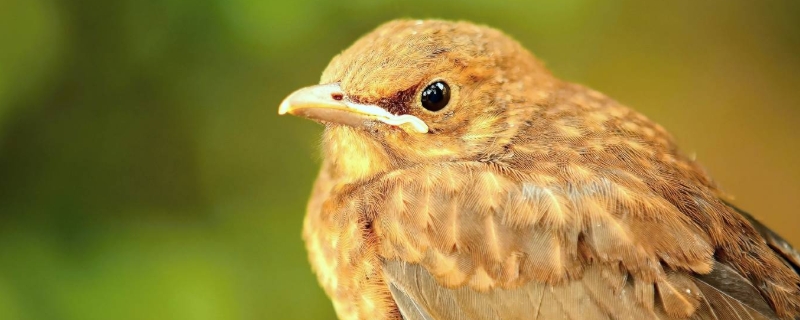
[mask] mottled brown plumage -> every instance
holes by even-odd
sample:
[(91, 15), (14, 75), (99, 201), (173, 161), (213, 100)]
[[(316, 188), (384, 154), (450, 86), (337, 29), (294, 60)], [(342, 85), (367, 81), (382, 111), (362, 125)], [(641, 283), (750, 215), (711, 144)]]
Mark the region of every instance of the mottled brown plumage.
[[(314, 270), (341, 319), (662, 319), (789, 319), (800, 315), (799, 255), (781, 238), (722, 200), (724, 196), (697, 162), (682, 154), (664, 128), (600, 93), (556, 79), (523, 47), (497, 30), (462, 22), (401, 20), (382, 25), (332, 60), (318, 86), (301, 90), (286, 99), (280, 110), (324, 122), (324, 161), (309, 204), (303, 233)], [(445, 81), (452, 90), (449, 103), (441, 111), (427, 111), (420, 103), (420, 91), (434, 81)]]

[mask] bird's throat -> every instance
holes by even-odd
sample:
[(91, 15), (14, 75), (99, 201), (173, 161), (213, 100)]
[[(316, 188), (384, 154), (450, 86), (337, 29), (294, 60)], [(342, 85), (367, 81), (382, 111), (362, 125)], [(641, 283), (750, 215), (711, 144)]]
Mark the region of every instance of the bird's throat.
[(387, 171), (390, 167), (391, 161), (390, 157), (382, 146), (365, 132), (356, 128), (345, 126), (331, 126), (325, 129), (323, 145), (325, 156), (331, 168), (332, 177), (340, 183), (347, 183), (369, 178), (379, 173)]

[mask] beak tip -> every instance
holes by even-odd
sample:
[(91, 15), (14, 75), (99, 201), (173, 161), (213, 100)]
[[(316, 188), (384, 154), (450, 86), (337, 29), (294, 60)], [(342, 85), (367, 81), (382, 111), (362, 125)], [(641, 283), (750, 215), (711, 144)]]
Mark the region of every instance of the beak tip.
[(286, 100), (282, 101), (282, 102), (279, 107), (278, 114), (280, 115), (284, 115), (288, 113), (291, 109), (291, 105), (288, 100), (287, 98)]

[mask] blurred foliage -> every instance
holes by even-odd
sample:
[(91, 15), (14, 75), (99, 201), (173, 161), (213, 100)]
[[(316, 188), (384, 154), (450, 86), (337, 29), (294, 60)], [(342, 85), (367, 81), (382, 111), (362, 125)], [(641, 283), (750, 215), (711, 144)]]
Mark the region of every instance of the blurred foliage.
[(595, 1), (585, 0), (510, 2), (475, 1), (445, 2), (415, 1), (266, 1), (244, 0), (196, 1), (3, 0), (0, 4), (0, 319), (333, 319), (332, 308), (310, 272), (300, 235), (305, 204), (318, 164), (319, 126), (301, 119), (276, 117), (277, 105), (284, 95), (301, 86), (314, 83), (331, 57), (383, 21), (399, 17), (463, 19), (488, 24), (508, 32), (548, 63), (557, 75), (598, 89), (650, 116), (672, 131), (688, 153), (694, 153), (740, 204), (795, 243), (800, 243), (798, 209), (800, 205), (800, 90), (800, 1)]

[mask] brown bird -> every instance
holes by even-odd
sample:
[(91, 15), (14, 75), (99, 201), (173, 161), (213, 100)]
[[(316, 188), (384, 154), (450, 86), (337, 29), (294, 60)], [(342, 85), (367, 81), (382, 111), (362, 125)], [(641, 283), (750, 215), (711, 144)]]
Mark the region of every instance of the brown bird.
[(323, 144), (324, 160), (308, 206), (303, 232), (313, 269), (341, 319), (790, 319), (800, 316), (800, 255), (789, 244), (747, 214), (733, 207), (699, 164), (682, 153), (665, 130), (642, 115), (593, 90), (555, 78), (530, 52), (498, 30), (463, 22), (399, 20), (382, 25), (333, 58), (317, 85), (298, 90), (285, 98), (278, 111), (312, 119), (325, 124)]

